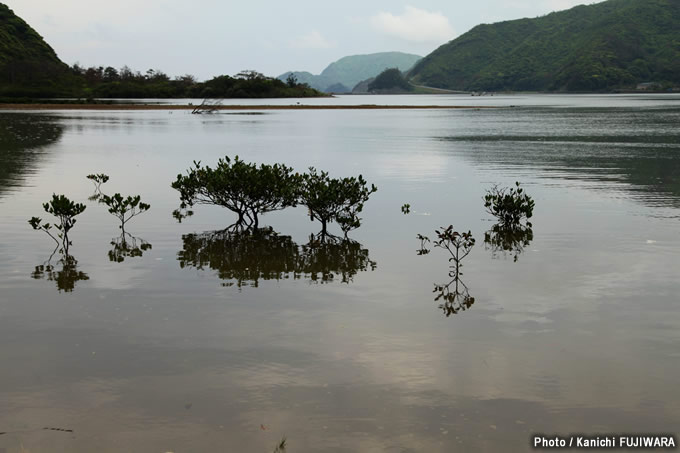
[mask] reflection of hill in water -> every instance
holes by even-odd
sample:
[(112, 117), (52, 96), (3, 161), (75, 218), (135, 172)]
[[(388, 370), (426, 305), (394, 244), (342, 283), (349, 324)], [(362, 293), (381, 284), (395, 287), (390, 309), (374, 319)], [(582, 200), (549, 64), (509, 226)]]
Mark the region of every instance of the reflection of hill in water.
[(10, 188), (20, 185), (25, 176), (35, 171), (37, 163), (44, 153), (43, 147), (51, 144), (59, 140), (63, 132), (63, 126), (53, 117), (42, 115), (15, 113), (0, 113), (0, 197)]
[(259, 280), (306, 279), (312, 282), (323, 283), (334, 281), (338, 277), (344, 283), (349, 283), (358, 272), (376, 269), (376, 262), (369, 260), (369, 251), (362, 248), (358, 242), (331, 238), (321, 241), (313, 237), (308, 244), (301, 246), (294, 242), (291, 237), (278, 234), (270, 228), (263, 228), (253, 231), (215, 231), (183, 236), (183, 250), (178, 253), (178, 259), (181, 267), (194, 267), (202, 270), (206, 268), (215, 270), (220, 279), (232, 281), (225, 286), (259, 286)]
[(534, 110), (529, 114), (520, 110), (515, 117), (499, 115), (486, 132), (481, 126), (465, 135), (442, 137), (442, 140), (460, 143), (455, 150), (475, 163), (488, 167), (525, 167), (536, 170), (541, 177), (594, 182), (593, 188), (604, 188), (624, 191), (648, 205), (680, 207), (680, 127), (680, 110), (675, 109), (607, 111), (595, 112), (569, 110), (539, 111)]

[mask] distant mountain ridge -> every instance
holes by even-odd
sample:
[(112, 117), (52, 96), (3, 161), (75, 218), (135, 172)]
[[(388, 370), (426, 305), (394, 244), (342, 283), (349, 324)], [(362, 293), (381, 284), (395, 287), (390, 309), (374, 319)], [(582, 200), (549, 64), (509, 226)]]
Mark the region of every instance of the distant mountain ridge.
[(523, 19), (478, 26), (450, 42), (443, 45), (417, 63), (406, 76), (415, 84), (455, 90), (515, 91), (609, 91), (614, 89), (635, 87), (638, 83), (655, 82), (659, 84), (680, 86), (680, 0), (609, 0), (594, 5), (580, 6), (533, 19)]
[[(277, 77), (282, 80), (286, 80), (292, 73), (300, 83), (307, 83), (313, 88), (327, 92), (350, 92), (355, 85), (362, 81), (376, 76), (386, 69), (395, 67), (402, 71), (408, 70), (422, 57), (417, 55), (398, 52), (384, 52), (364, 55), (356, 55), (344, 57), (332, 63), (323, 70), (321, 74), (317, 75), (302, 71), (289, 71)], [(345, 90), (341, 91), (342, 86)]]

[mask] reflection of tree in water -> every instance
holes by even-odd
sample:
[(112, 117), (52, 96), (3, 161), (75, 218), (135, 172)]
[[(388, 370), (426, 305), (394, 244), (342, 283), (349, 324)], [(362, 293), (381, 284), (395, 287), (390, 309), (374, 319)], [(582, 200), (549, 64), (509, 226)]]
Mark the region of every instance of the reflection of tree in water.
[(336, 275), (341, 276), (342, 282), (349, 283), (358, 271), (375, 270), (376, 262), (369, 260), (367, 249), (362, 249), (360, 244), (354, 241), (326, 237), (322, 239), (312, 237), (309, 243), (300, 247), (290, 236), (280, 235), (271, 228), (265, 228), (244, 230), (232, 228), (225, 230), (183, 235), (183, 250), (178, 253), (178, 259), (181, 267), (194, 267), (201, 270), (208, 268), (215, 270), (220, 279), (233, 281), (224, 286), (258, 286), (260, 280), (277, 280), (291, 278), (295, 279), (308, 278), (311, 282), (322, 283), (333, 281)]
[(513, 259), (516, 263), (519, 256), (530, 243), (533, 239), (533, 232), (531, 226), (518, 225), (514, 226), (510, 225), (504, 226), (496, 223), (491, 229), (485, 233), (485, 248), (491, 250), (493, 258), (497, 258), (501, 252), (505, 257), (508, 254), (514, 254)]
[(312, 235), (308, 244), (301, 246), (301, 252), (298, 257), (298, 271), (307, 276), (311, 281), (324, 283), (333, 281), (336, 275), (340, 276), (342, 283), (349, 283), (359, 271), (375, 270), (377, 266), (376, 262), (369, 259), (369, 251), (362, 248), (361, 244), (353, 240), (326, 235), (320, 237)]
[(14, 113), (8, 114), (0, 114), (0, 197), (8, 187), (17, 186), (25, 176), (33, 171), (37, 162), (43, 154), (42, 147), (49, 145), (59, 140), (63, 132), (64, 128), (55, 117), (35, 114)]
[(475, 303), (475, 298), (470, 295), (468, 287), (460, 280), (459, 274), (454, 272), (453, 279), (447, 284), (435, 284), (433, 292), (437, 294), (434, 300), (443, 302), (439, 306), (447, 317), (470, 308)]
[[(206, 232), (199, 234), (189, 234), (183, 236), (183, 250), (178, 253), (178, 259), (181, 267), (194, 267), (201, 270), (207, 267), (216, 271), (219, 278), (225, 280), (235, 280), (238, 287), (247, 286), (258, 286), (259, 279), (267, 280), (287, 278), (288, 274), (295, 272), (295, 264), (297, 252), (297, 246), (289, 236), (280, 235), (269, 228), (250, 230), (230, 229)], [(234, 285), (230, 282), (227, 286)]]
[(110, 261), (119, 263), (124, 261), (126, 258), (141, 257), (144, 252), (151, 249), (152, 245), (141, 238), (135, 237), (125, 231), (119, 237), (113, 238), (110, 244), (112, 247), (108, 254)]
[(51, 262), (56, 252), (57, 254), (57, 248), (43, 264), (36, 266), (34, 271), (30, 276), (35, 279), (44, 279), (55, 282), (59, 291), (69, 292), (73, 291), (78, 281), (89, 280), (89, 276), (85, 273), (77, 269), (78, 262), (72, 255), (60, 253), (60, 259), (54, 264)]

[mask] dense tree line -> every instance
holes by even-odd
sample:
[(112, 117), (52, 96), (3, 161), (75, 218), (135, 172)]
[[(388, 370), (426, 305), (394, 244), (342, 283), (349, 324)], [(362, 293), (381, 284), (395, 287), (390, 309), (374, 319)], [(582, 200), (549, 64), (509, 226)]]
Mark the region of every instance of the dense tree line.
[(188, 74), (171, 78), (161, 70), (150, 69), (143, 73), (130, 69), (127, 65), (118, 70), (112, 67), (93, 67), (85, 68), (75, 63), (71, 68), (74, 75), (83, 80), (83, 94), (88, 97), (97, 98), (257, 98), (280, 97), (301, 97), (318, 96), (322, 94), (306, 85), (298, 83), (295, 79), (284, 81), (268, 77), (254, 70), (245, 70), (233, 76), (221, 75), (204, 82), (198, 82), (194, 76)]

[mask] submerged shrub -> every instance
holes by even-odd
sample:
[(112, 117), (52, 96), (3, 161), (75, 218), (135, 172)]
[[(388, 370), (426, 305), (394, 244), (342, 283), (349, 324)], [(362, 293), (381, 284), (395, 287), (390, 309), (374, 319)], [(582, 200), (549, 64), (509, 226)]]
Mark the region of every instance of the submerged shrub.
[(339, 179), (335, 178), (330, 178), (327, 172), (322, 171), (318, 174), (315, 168), (310, 167), (309, 173), (304, 174), (300, 198), (300, 203), (308, 208), (310, 219), (320, 221), (322, 225), (322, 235), (326, 235), (328, 223), (337, 222), (346, 236), (348, 232), (360, 226), (362, 220), (357, 216), (362, 210), (364, 204), (372, 193), (377, 191), (376, 185), (368, 187), (366, 182), (360, 174), (358, 178), (352, 177)]
[(123, 197), (119, 192), (111, 196), (102, 193), (99, 200), (101, 204), (105, 204), (109, 209), (107, 210), (121, 221), (120, 229), (125, 233), (125, 224), (134, 217), (150, 209), (150, 205), (141, 201), (141, 195)]
[(522, 220), (527, 221), (527, 226), (532, 226), (528, 219), (532, 217), (535, 201), (520, 188), (520, 183), (516, 182), (514, 188), (501, 188), (497, 185), (488, 190), (484, 198), (485, 206), (488, 212), (497, 218), (502, 225), (519, 225)]
[[(58, 222), (53, 225), (47, 223), (42, 224), (42, 219), (38, 217), (32, 217), (28, 222), (34, 230), (41, 230), (48, 234), (57, 244), (57, 246), (61, 245), (64, 253), (68, 255), (68, 248), (72, 243), (69, 238), (68, 233), (74, 226), (76, 222), (75, 217), (83, 212), (86, 208), (85, 204), (75, 203), (67, 198), (66, 196), (53, 194), (51, 201), (43, 204), (44, 211), (58, 218)], [(57, 235), (58, 239), (50, 232), (53, 226), (60, 232)]]
[[(180, 192), (181, 211), (198, 204), (216, 205), (225, 207), (238, 215), (237, 224), (247, 224), (257, 229), (258, 224), (258, 215), (296, 205), (299, 195), (301, 176), (285, 165), (280, 164), (255, 166), (255, 164), (242, 161), (236, 156), (233, 160), (228, 157), (219, 160), (217, 165), (214, 169), (208, 166), (202, 167), (199, 162), (194, 161), (194, 166), (188, 170), (186, 175), (179, 174), (176, 181), (172, 183), (172, 187)], [(178, 218), (183, 217), (178, 209), (174, 215)], [(186, 215), (192, 215), (189, 211)]]

